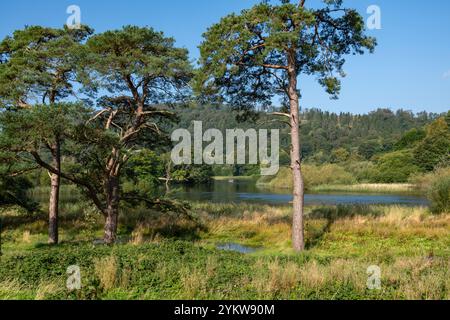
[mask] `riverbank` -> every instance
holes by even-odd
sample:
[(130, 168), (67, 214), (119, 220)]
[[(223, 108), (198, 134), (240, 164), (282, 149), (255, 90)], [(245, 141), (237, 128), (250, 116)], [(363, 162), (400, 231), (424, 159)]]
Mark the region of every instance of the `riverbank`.
[(321, 185), (311, 188), (310, 191), (315, 192), (343, 192), (366, 193), (419, 193), (419, 192), (416, 186), (412, 184), (372, 184), (364, 183), (366, 184), (342, 185)]
[(238, 181), (245, 181), (252, 182), (250, 181), (255, 181), (259, 178), (256, 176), (215, 176), (211, 178), (214, 181), (233, 181), (231, 182)]
[[(102, 219), (79, 206), (62, 207), (61, 232), (62, 245), (54, 248), (46, 246), (46, 216), (28, 217), (12, 212), (3, 212), (5, 227), (2, 234), (3, 254), (0, 264), (0, 299), (450, 299), (449, 265), (450, 257), (448, 232), (450, 225), (450, 215), (431, 215), (426, 208), (393, 206), (308, 207), (306, 217), (307, 251), (299, 256), (291, 252), (290, 231), (291, 214), (288, 206), (277, 207), (246, 204), (217, 204), (192, 203), (192, 217), (161, 215), (144, 209), (129, 211), (121, 217), (119, 235), (121, 243), (111, 248), (92, 243), (102, 235)], [(82, 272), (82, 290), (70, 293), (65, 286), (66, 270), (69, 265), (79, 265)], [(382, 290), (367, 290), (367, 268), (374, 265), (379, 266), (382, 272)], [(255, 249), (250, 255), (216, 249), (222, 244), (237, 244)]]
[[(308, 192), (344, 192), (367, 193), (418, 193), (420, 188), (416, 185), (411, 183), (360, 183), (349, 173), (339, 166), (331, 165), (326, 165), (320, 168), (315, 166), (305, 165), (304, 174), (305, 187)], [(256, 183), (259, 188), (286, 190), (292, 190), (291, 170), (285, 167), (280, 169), (279, 173), (275, 176), (265, 177), (260, 177)]]

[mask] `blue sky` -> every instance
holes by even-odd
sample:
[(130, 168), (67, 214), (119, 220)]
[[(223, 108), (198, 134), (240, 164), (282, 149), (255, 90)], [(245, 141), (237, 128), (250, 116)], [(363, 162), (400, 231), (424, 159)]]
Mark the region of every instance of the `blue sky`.
[[(378, 5), (381, 9), (382, 29), (368, 32), (378, 39), (379, 44), (374, 55), (354, 56), (348, 57), (345, 70), (348, 75), (344, 82), (339, 101), (330, 100), (313, 78), (301, 77), (300, 84), (302, 91), (302, 107), (318, 107), (322, 109), (337, 112), (365, 113), (380, 107), (395, 109), (401, 108), (414, 111), (443, 112), (450, 110), (450, 0), (432, 0), (425, 2), (417, 0), (346, 0), (346, 6), (356, 8), (366, 17), (370, 16), (365, 12), (369, 5)], [(254, 4), (257, 0), (92, 0), (33, 0), (3, 1), (0, 13), (0, 37), (2, 38), (27, 25), (42, 25), (56, 27), (63, 26), (69, 15), (65, 12), (68, 6), (74, 4), (81, 8), (82, 23), (89, 25), (99, 32), (129, 24), (152, 27), (176, 38), (178, 45), (189, 49), (192, 59), (199, 57), (197, 47), (201, 40), (202, 33), (212, 24), (228, 13), (237, 12)], [(306, 0), (316, 5), (320, 0)]]

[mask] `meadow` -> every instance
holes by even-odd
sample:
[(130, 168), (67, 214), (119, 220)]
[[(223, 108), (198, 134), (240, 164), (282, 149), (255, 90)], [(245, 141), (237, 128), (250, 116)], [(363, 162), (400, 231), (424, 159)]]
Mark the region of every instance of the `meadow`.
[[(308, 207), (306, 218), (307, 249), (302, 255), (294, 254), (291, 248), (290, 207), (244, 204), (215, 204), (202, 202), (192, 203), (189, 215), (165, 215), (142, 208), (125, 209), (120, 222), (119, 243), (113, 246), (104, 246), (98, 240), (102, 235), (102, 219), (88, 205), (78, 201), (63, 204), (61, 210), (61, 244), (55, 247), (47, 246), (47, 228), (45, 214), (27, 215), (15, 208), (3, 208), (2, 256), (0, 263), (0, 299), (295, 299), (450, 299), (450, 218), (449, 214), (431, 215), (427, 208), (392, 206), (360, 206)], [(78, 265), (81, 269), (82, 289), (70, 292), (66, 287), (67, 268), (71, 265)], [(369, 290), (367, 284), (369, 277), (367, 270), (371, 265), (381, 268), (381, 290)], [(219, 245), (231, 243), (253, 248), (252, 253), (246, 254), (216, 249)]]

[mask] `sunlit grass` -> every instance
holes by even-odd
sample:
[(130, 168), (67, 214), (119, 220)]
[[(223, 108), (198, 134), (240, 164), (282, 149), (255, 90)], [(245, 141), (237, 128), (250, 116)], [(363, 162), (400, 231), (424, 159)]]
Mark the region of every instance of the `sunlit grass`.
[[(131, 211), (122, 217), (119, 238), (128, 240), (112, 248), (93, 246), (92, 241), (102, 235), (102, 219), (89, 217), (82, 206), (70, 206), (63, 214), (61, 222), (61, 246), (53, 248), (47, 246), (45, 215), (3, 230), (2, 237), (3, 261), (20, 258), (9, 263), (7, 268), (0, 269), (0, 299), (269, 299), (450, 299), (449, 267), (450, 259), (450, 214), (431, 215), (426, 207), (374, 206), (306, 207), (306, 226), (307, 251), (299, 256), (291, 250), (291, 208), (287, 206), (275, 206), (251, 204), (231, 204), (193, 203), (191, 212), (196, 221), (174, 216), (163, 216), (141, 208)], [(74, 263), (80, 263), (86, 284), (79, 293), (69, 293), (65, 287), (66, 267)], [(379, 266), (382, 272), (382, 290), (367, 290), (367, 268), (373, 265)], [(245, 255), (215, 250), (217, 245), (230, 242), (257, 248), (256, 252)], [(21, 216), (16, 212), (7, 215), (16, 219)], [(178, 239), (188, 240), (179, 244)]]
[(415, 185), (411, 184), (357, 184), (353, 185), (322, 185), (311, 188), (311, 191), (318, 192), (362, 192), (371, 193), (369, 192), (378, 193), (382, 193), (411, 192), (415, 191)]
[(249, 176), (215, 176), (214, 175), (213, 180), (218, 181), (252, 181), (257, 179), (257, 177)]
[[(314, 252), (325, 256), (354, 257), (360, 255), (385, 255), (398, 253), (412, 255), (416, 252), (422, 254), (449, 254), (450, 240), (450, 215), (433, 216), (424, 207), (380, 206), (370, 206), (354, 207), (349, 206), (336, 208), (307, 207), (306, 214), (305, 233), (310, 252)], [(207, 243), (224, 242), (233, 242), (263, 249), (259, 253), (285, 253), (292, 254), (291, 245), (291, 209), (287, 207), (280, 207), (244, 205), (198, 204), (195, 208), (206, 223), (207, 229), (202, 235), (202, 239)]]

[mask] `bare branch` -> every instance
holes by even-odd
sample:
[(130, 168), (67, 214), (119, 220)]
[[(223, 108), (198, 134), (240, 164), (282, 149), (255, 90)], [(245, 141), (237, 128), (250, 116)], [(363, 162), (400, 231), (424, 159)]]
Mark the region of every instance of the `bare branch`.
[(99, 112), (93, 117), (89, 119), (86, 123), (87, 124), (95, 120), (103, 114), (109, 111), (111, 111), (111, 110), (109, 107), (108, 109), (104, 109)]
[(270, 115), (279, 116), (283, 116), (289, 118), (290, 120), (291, 116), (292, 115), (285, 113), (277, 112), (273, 112), (273, 113), (268, 114)]
[(89, 196), (99, 210), (103, 213), (105, 212), (104, 207), (101, 202), (97, 195), (97, 192), (95, 188), (87, 182), (83, 180), (79, 179), (72, 175), (68, 174), (56, 169), (51, 165), (44, 161), (36, 151), (31, 151), (30, 153), (33, 157), (38, 165), (42, 167), (51, 173), (58, 175), (63, 178), (74, 183), (75, 184), (84, 187), (88, 192)]
[(10, 174), (8, 175), (11, 177), (16, 177), (29, 172), (36, 170), (40, 168), (40, 166), (35, 166), (35, 167), (23, 169), (24, 170), (17, 171)]

